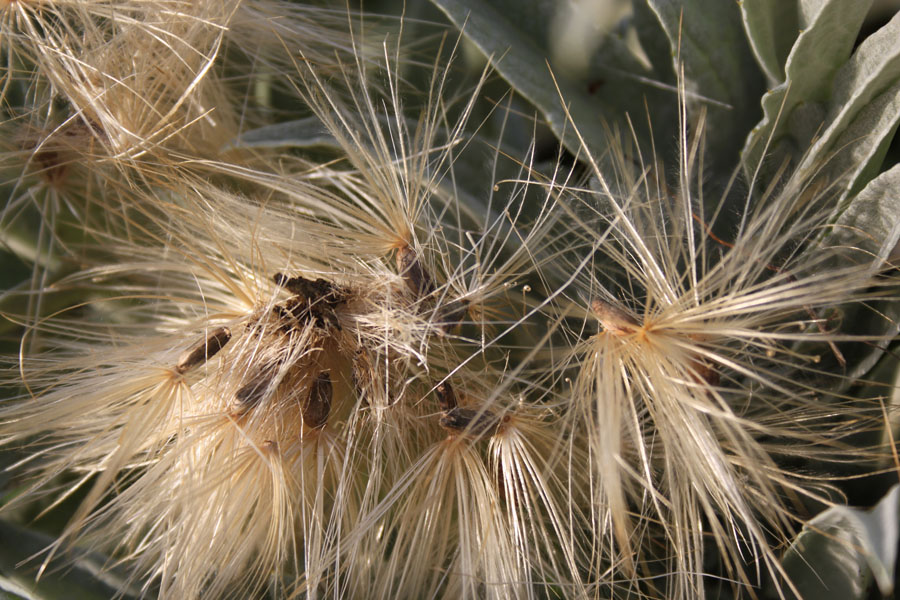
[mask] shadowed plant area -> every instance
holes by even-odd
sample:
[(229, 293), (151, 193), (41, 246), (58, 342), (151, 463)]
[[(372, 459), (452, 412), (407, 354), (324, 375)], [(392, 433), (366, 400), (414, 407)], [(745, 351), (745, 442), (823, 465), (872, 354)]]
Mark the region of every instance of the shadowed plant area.
[(281, 0), (0, 0), (0, 282), (0, 596), (43, 600), (93, 598), (353, 598), (872, 599), (894, 595), (900, 527), (897, 447), (900, 218), (900, 4), (867, 0), (437, 0), (310, 3)]

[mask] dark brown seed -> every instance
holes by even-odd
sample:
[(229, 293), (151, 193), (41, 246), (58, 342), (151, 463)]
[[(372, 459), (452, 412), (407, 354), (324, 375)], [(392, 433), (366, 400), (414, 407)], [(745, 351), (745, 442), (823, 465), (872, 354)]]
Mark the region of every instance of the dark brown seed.
[(420, 262), (414, 250), (406, 245), (397, 250), (397, 267), (401, 276), (402, 276), (411, 292), (417, 297), (423, 297), (431, 294), (435, 289), (433, 281)]
[(435, 389), (441, 410), (446, 413), (458, 407), (458, 401), (454, 391), (450, 383), (445, 381), (437, 386)]
[(219, 327), (210, 334), (205, 340), (195, 347), (183, 353), (180, 357), (176, 365), (175, 369), (180, 375), (204, 363), (220, 351), (229, 341), (232, 335), (229, 329), (225, 327)]
[(313, 280), (308, 279), (301, 276), (290, 278), (280, 273), (276, 273), (273, 278), (276, 284), (287, 289), (287, 290), (296, 295), (301, 296), (311, 302), (324, 301), (329, 304), (336, 304), (343, 300), (343, 294), (330, 282), (324, 279), (320, 278)]
[(690, 375), (697, 383), (704, 384), (714, 387), (718, 385), (720, 381), (719, 373), (706, 360), (698, 359), (693, 360), (691, 366), (693, 370)]
[(245, 410), (256, 406), (268, 393), (271, 387), (277, 371), (277, 364), (272, 364), (264, 367), (258, 372), (246, 383), (238, 389), (235, 395), (241, 410)]
[(329, 415), (333, 393), (333, 385), (330, 376), (327, 372), (321, 372), (312, 383), (307, 401), (303, 408), (302, 416), (304, 424), (310, 428), (317, 429), (324, 427), (327, 421)]
[(477, 438), (487, 434), (493, 434), (496, 429), (499, 422), (498, 418), (493, 413), (482, 410), (475, 410), (457, 407), (444, 412), (440, 420), (440, 426), (454, 433), (460, 433)]
[(462, 323), (468, 312), (470, 302), (465, 299), (460, 299), (449, 303), (441, 308), (439, 312), (439, 320), (444, 331), (449, 332)]

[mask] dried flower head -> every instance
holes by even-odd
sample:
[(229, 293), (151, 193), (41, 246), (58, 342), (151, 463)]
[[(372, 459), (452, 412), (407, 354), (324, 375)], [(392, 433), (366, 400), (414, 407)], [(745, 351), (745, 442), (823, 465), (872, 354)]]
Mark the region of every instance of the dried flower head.
[[(33, 455), (22, 466), (31, 481), (20, 502), (40, 495), (81, 496), (80, 505), (51, 553), (73, 541), (106, 550), (131, 566), (142, 593), (184, 598), (252, 595), (267, 586), (283, 594), (413, 595), (440, 592), (510, 597), (532, 592), (535, 571), (562, 581), (579, 579), (559, 479), (547, 474), (545, 412), (538, 405), (512, 413), (511, 379), (491, 364), (517, 348), (502, 340), (524, 320), (520, 311), (491, 312), (486, 303), (506, 296), (514, 279), (533, 271), (533, 248), (554, 218), (548, 209), (526, 224), (520, 208), (528, 182), (516, 183), (502, 211), (463, 214), (454, 189), (443, 181), (462, 142), (470, 107), (465, 105), (447, 143), (434, 145), (438, 125), (450, 122), (439, 80), (422, 125), (426, 137), (411, 136), (390, 85), (385, 114), (361, 64), (348, 97), (369, 109), (357, 117), (324, 82), (312, 76), (305, 93), (322, 103), (313, 107), (345, 154), (345, 163), (294, 174), (286, 171), (301, 159), (270, 169), (219, 160), (203, 167), (243, 183), (251, 193), (240, 196), (188, 170), (161, 175), (104, 206), (108, 220), (85, 244), (95, 264), (38, 291), (42, 297), (76, 289), (86, 296), (79, 308), (38, 320), (27, 332), (37, 351), (21, 358), (22, 396), (2, 409), (0, 434), (5, 445), (27, 446)], [(438, 372), (479, 392), (440, 412), (429, 395)], [(79, 472), (80, 478), (59, 490), (53, 482), (61, 472)], [(557, 560), (553, 539), (562, 541), (565, 556)], [(540, 536), (531, 543), (525, 529)]]
[(865, 337), (840, 332), (831, 318), (839, 308), (883, 295), (883, 283), (872, 276), (882, 266), (869, 264), (864, 252), (826, 246), (833, 187), (798, 176), (745, 203), (740, 220), (731, 220), (727, 195), (711, 208), (694, 178), (696, 149), (685, 136), (682, 145), (679, 187), (670, 189), (659, 166), (632, 159), (614, 148), (611, 160), (602, 164), (590, 154), (585, 157), (591, 166), (591, 185), (573, 191), (566, 202), (577, 236), (584, 240), (589, 263), (578, 276), (575, 289), (583, 323), (566, 370), (575, 379), (570, 395), (570, 430), (587, 446), (589, 470), (586, 484), (596, 509), (592, 512), (595, 549), (630, 578), (664, 575), (645, 589), (668, 597), (693, 598), (703, 595), (706, 556), (714, 547), (728, 577), (738, 586), (758, 584), (760, 570), (779, 571), (777, 547), (789, 540), (807, 499), (826, 502), (829, 476), (814, 477), (795, 462), (840, 458), (848, 435), (879, 424), (873, 405), (832, 395), (845, 361), (836, 343)]
[(815, 502), (828, 502), (837, 487), (821, 466), (879, 452), (848, 441), (882, 418), (874, 403), (842, 395), (851, 381), (845, 342), (886, 342), (888, 337), (841, 331), (840, 311), (882, 298), (893, 284), (884, 268), (842, 235), (840, 248), (831, 243), (835, 198), (846, 182), (824, 180), (811, 157), (795, 175), (781, 171), (767, 190), (710, 197), (702, 180), (702, 135), (690, 138), (683, 101), (677, 182), (667, 181), (664, 166), (620, 146), (612, 132), (603, 157), (583, 148), (553, 165), (540, 164), (535, 141), (521, 153), (504, 145), (509, 121), (523, 122), (514, 93), (484, 101), (489, 69), (470, 78), (453, 68), (457, 47), (438, 35), (434, 61), (421, 61), (391, 34), (377, 39), (354, 14), (267, 0), (216, 2), (16, 2), (0, 6), (0, 34), (9, 66), (0, 92), (7, 115), (11, 194), (0, 225), (18, 224), (29, 205), (42, 222), (30, 286), (21, 288), (28, 305), (13, 320), (25, 333), (7, 383), (14, 395), (0, 407), (0, 446), (23, 452), (12, 469), (18, 489), (3, 510), (39, 503), (50, 514), (69, 502), (76, 505), (42, 565), (69, 549), (99, 550), (130, 571), (119, 593), (176, 598), (275, 597), (456, 597), (473, 598), (700, 597), (714, 575), (741, 594), (782, 571), (777, 554)]

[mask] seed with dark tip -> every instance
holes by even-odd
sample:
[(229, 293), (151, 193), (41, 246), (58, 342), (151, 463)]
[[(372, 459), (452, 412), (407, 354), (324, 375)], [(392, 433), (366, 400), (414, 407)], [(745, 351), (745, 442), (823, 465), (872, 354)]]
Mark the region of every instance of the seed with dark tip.
[(690, 377), (698, 383), (702, 384), (704, 383), (714, 387), (718, 386), (720, 379), (719, 373), (706, 360), (700, 359), (696, 359), (692, 361), (691, 366), (693, 370)]
[(303, 407), (302, 415), (304, 424), (311, 428), (316, 429), (322, 428), (326, 423), (329, 415), (333, 393), (333, 385), (330, 376), (327, 372), (321, 372), (312, 383), (307, 401)]
[(415, 251), (408, 246), (403, 246), (397, 250), (397, 267), (407, 286), (416, 297), (421, 297), (429, 295), (435, 290), (434, 284), (431, 278), (422, 265)]
[(466, 299), (460, 299), (449, 303), (441, 308), (439, 312), (439, 320), (444, 331), (449, 332), (462, 323), (468, 312), (470, 302)]
[(235, 396), (241, 410), (245, 410), (256, 406), (268, 393), (276, 374), (277, 364), (272, 364), (264, 367), (258, 372), (246, 383), (237, 390)]
[(458, 401), (454, 391), (450, 383), (445, 381), (437, 386), (435, 390), (441, 410), (446, 413), (458, 407)]
[(599, 299), (594, 299), (591, 303), (591, 309), (605, 330), (615, 335), (625, 335), (636, 332), (640, 327), (636, 319), (623, 310), (609, 303)]
[(210, 334), (205, 340), (195, 347), (185, 352), (180, 356), (175, 368), (179, 374), (183, 374), (192, 369), (204, 363), (220, 351), (229, 341), (232, 335), (229, 329), (225, 327), (219, 327)]
[(460, 433), (477, 438), (489, 434), (493, 434), (499, 423), (498, 418), (492, 412), (481, 410), (475, 410), (457, 407), (444, 412), (440, 420), (440, 426), (454, 433)]

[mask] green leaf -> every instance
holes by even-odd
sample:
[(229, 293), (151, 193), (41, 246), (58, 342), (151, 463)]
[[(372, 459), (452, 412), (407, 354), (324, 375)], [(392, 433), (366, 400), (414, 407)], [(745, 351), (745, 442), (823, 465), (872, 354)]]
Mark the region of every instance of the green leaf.
[(785, 78), (785, 63), (799, 32), (798, 8), (795, 0), (742, 0), (740, 3), (744, 25), (750, 45), (759, 63), (771, 84), (783, 82)]
[(26, 598), (38, 600), (107, 600), (115, 596), (119, 590), (125, 587), (125, 579), (106, 567), (110, 560), (95, 553), (83, 554), (69, 564), (64, 563), (62, 559), (52, 561), (40, 578), (35, 582), (35, 577), (42, 558), (41, 554), (54, 542), (55, 538), (0, 520), (0, 588)]
[(322, 122), (316, 117), (307, 117), (301, 119), (260, 127), (243, 133), (227, 145), (231, 147), (244, 148), (312, 147), (320, 146), (339, 147), (337, 140), (330, 134)]
[[(737, 160), (742, 138), (746, 132), (759, 118), (760, 112), (757, 100), (764, 90), (764, 81), (745, 36), (739, 8), (736, 3), (717, 0), (647, 0), (659, 19), (672, 47), (676, 71), (680, 60), (683, 66), (686, 90), (691, 94), (710, 100), (706, 123), (706, 142), (710, 160), (728, 171)], [(693, 104), (689, 95), (689, 108)]]
[(675, 66), (672, 59), (673, 50), (656, 14), (650, 7), (645, 0), (638, 0), (633, 2), (633, 8), (632, 23), (638, 36), (641, 46), (648, 58), (653, 68), (653, 76), (659, 80), (673, 86), (677, 86), (677, 80)]
[(843, 176), (846, 180), (840, 200), (858, 191), (862, 187), (868, 184), (881, 168), (888, 149), (895, 135), (900, 119), (900, 79), (892, 86), (875, 98), (858, 113), (853, 120), (841, 133), (833, 146), (840, 150), (828, 163), (828, 172), (833, 173), (835, 178)]
[[(792, 48), (785, 65), (786, 81), (764, 95), (762, 100), (763, 118), (747, 138), (743, 152), (743, 164), (749, 178), (763, 186), (767, 185), (772, 173), (778, 169), (784, 159), (799, 157), (812, 140), (803, 138), (810, 134), (792, 135), (790, 123), (794, 113), (800, 106), (819, 103), (824, 105), (831, 95), (831, 87), (836, 72), (847, 60), (872, 0), (821, 0), (814, 2), (800, 2), (799, 25), (803, 28)], [(768, 167), (755, 178), (761, 167), (764, 154), (768, 157)]]
[[(874, 373), (876, 377), (875, 382), (879, 383), (886, 382), (886, 385), (882, 384), (872, 396), (887, 396), (884, 403), (889, 416), (886, 422), (879, 442), (888, 448), (897, 443), (897, 435), (900, 430), (900, 372), (897, 368), (895, 356), (886, 355), (886, 359), (878, 365), (884, 369), (875, 369)], [(881, 463), (886, 468), (894, 467), (892, 458), (885, 457)], [(881, 374), (882, 378), (876, 378)]]
[(836, 74), (824, 121), (825, 129), (799, 167), (810, 174), (820, 169), (822, 160), (828, 158), (827, 168), (822, 174), (831, 179), (849, 176), (842, 195), (842, 201), (853, 190), (862, 187), (879, 169), (885, 153), (900, 120), (900, 12), (892, 20), (869, 37), (859, 46), (850, 59)]
[(844, 506), (835, 506), (825, 511), (808, 522), (784, 556), (782, 563), (786, 573), (803, 598), (839, 598), (843, 600), (862, 600), (867, 597), (870, 582), (874, 579), (883, 595), (890, 595), (893, 589), (894, 572), (899, 536), (898, 515), (900, 508), (900, 485), (895, 485), (871, 511), (864, 511)]
[[(875, 178), (845, 206), (843, 211), (823, 237), (821, 247), (844, 249), (834, 260), (833, 268), (859, 267), (880, 270), (886, 261), (895, 261), (900, 240), (900, 197), (896, 192), (900, 187), (900, 164)], [(844, 389), (859, 378), (866, 376), (884, 354), (884, 349), (900, 330), (900, 304), (893, 297), (878, 301), (873, 300), (863, 305), (844, 307), (843, 322), (852, 324), (852, 329), (846, 332), (861, 336), (870, 336), (877, 341), (840, 344), (844, 355), (852, 359), (852, 364), (848, 365)]]
[[(880, 447), (888, 449), (897, 442), (900, 431), (900, 372), (898, 368), (896, 356), (888, 353), (880, 353), (877, 364), (865, 374), (865, 379), (856, 381), (853, 397), (878, 399), (882, 404), (885, 414), (884, 424), (879, 429), (874, 428), (871, 432), (855, 437), (854, 446), (859, 448), (880, 443)], [(895, 469), (894, 457), (885, 452), (874, 461), (865, 461), (872, 467), (883, 470), (888, 478)]]
[[(836, 74), (833, 94), (822, 116), (826, 128), (801, 165), (808, 176), (816, 175), (827, 182), (844, 177), (832, 228), (823, 237), (825, 246), (855, 249), (845, 254), (850, 264), (859, 263), (860, 249), (873, 259), (870, 264), (879, 269), (885, 260), (895, 260), (900, 234), (900, 202), (896, 194), (900, 181), (900, 167), (895, 167), (876, 177), (887, 149), (900, 122), (900, 49), (896, 44), (900, 31), (900, 14), (861, 44), (852, 57)], [(890, 338), (898, 333), (900, 308), (894, 300), (888, 299), (876, 303), (874, 308), (860, 307), (850, 310), (845, 320), (853, 323), (853, 334), (877, 336), (881, 341), (876, 344), (852, 344), (848, 354), (856, 357), (856, 363), (847, 375), (852, 378), (864, 376), (880, 358)]]
[(888, 260), (900, 241), (900, 196), (897, 192), (900, 188), (900, 164), (894, 167), (875, 178), (846, 206), (826, 240), (828, 246), (839, 247), (843, 246), (862, 249), (880, 261)]
[[(572, 71), (564, 64), (553, 60), (554, 24), (567, 3), (554, 3), (535, 0), (432, 0), (464, 34), (488, 57), (492, 64), (514, 89), (538, 108), (566, 147), (576, 155), (583, 152), (583, 147), (573, 128), (574, 123), (587, 148), (595, 158), (601, 156), (607, 147), (607, 134), (609, 126), (627, 128), (622, 116), (629, 113), (640, 144), (645, 150), (650, 148), (650, 129), (644, 111), (652, 113), (658, 140), (674, 138), (675, 93), (666, 83), (657, 81), (654, 68), (643, 63), (615, 31), (603, 37), (599, 47), (589, 56), (584, 71)], [(567, 117), (567, 108), (572, 122)]]

